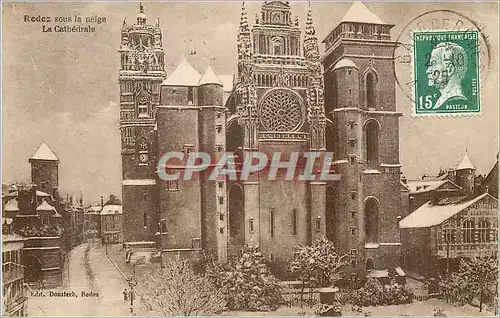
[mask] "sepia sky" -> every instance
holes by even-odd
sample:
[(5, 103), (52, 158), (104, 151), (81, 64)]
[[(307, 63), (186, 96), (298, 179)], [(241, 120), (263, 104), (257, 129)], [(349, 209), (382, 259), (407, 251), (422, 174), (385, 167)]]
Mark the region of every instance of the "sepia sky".
[[(28, 159), (44, 140), (61, 160), (59, 172), (61, 194), (80, 195), (81, 190), (87, 203), (99, 201), (100, 195), (121, 194), (121, 166), (119, 129), (118, 82), (120, 31), (124, 16), (129, 24), (134, 23), (139, 3), (3, 3), (3, 43), (2, 54), (3, 78), (2, 123), (3, 127), (2, 154), (3, 183), (30, 179)], [(411, 102), (399, 87), (397, 93), (397, 109), (403, 113), (400, 123), (400, 157), (404, 174), (411, 179), (420, 177), (423, 173), (434, 174), (440, 169), (458, 165), (466, 147), (480, 174), (488, 173), (495, 161), (498, 150), (498, 37), (498, 6), (494, 3), (370, 3), (366, 5), (384, 21), (395, 25), (391, 33), (394, 40), (412, 19), (428, 11), (440, 9), (451, 9), (478, 22), (489, 39), (491, 63), (486, 81), (482, 83), (483, 115), (474, 117), (428, 118), (411, 118)], [(197, 52), (187, 55), (188, 60), (202, 73), (210, 63), (217, 74), (234, 74), (237, 60), (236, 40), (241, 8), (241, 2), (165, 3), (146, 3), (145, 8), (149, 23), (153, 24), (160, 17), (167, 72), (171, 72), (185, 52)], [(24, 15), (37, 16), (97, 16), (106, 17), (106, 22), (95, 26), (96, 33), (41, 33), (43, 23), (23, 22)], [(313, 2), (313, 13), (316, 30), (320, 41), (335, 27), (351, 5), (347, 2)], [(293, 14), (298, 15), (302, 29), (308, 2), (291, 2)], [(246, 2), (249, 20), (253, 25), (255, 13), (259, 12), (261, 2)]]

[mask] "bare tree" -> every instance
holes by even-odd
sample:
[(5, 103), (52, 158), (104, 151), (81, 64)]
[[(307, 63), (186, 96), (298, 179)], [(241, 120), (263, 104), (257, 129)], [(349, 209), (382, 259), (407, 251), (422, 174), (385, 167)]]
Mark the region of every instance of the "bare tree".
[(147, 291), (145, 296), (151, 305), (153, 310), (149, 314), (164, 316), (181, 316), (216, 315), (221, 313), (225, 309), (226, 301), (222, 292), (213, 286), (209, 280), (204, 276), (194, 273), (193, 269), (187, 260), (177, 255), (174, 259), (168, 262), (164, 268), (157, 268), (147, 275), (146, 283)]

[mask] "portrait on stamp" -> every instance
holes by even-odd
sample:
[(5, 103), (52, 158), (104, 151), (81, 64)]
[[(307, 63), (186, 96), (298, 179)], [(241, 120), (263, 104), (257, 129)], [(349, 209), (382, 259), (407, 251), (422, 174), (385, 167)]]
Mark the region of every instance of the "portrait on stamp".
[(481, 112), (479, 75), (480, 71), (478, 36), (478, 31), (434, 31), (430, 32), (413, 32), (414, 90), (414, 113), (418, 115), (441, 114), (476, 113)]

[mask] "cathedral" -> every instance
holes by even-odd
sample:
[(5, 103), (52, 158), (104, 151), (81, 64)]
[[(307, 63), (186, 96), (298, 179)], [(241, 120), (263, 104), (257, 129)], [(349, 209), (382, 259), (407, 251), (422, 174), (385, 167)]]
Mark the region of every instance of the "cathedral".
[[(288, 1), (265, 1), (251, 26), (243, 3), (237, 41), (238, 56), (237, 71), (229, 97), (224, 96), (225, 84), (210, 66), (201, 74), (184, 59), (171, 74), (166, 74), (160, 22), (150, 26), (141, 4), (136, 24), (129, 25), (124, 21), (121, 33), (121, 68), (119, 72), (121, 149), (123, 178), (122, 187), (125, 241), (155, 244), (164, 260), (174, 253), (194, 255), (204, 250), (224, 261), (245, 245), (259, 245), (266, 258), (283, 269), (293, 257), (294, 247), (299, 244), (311, 244), (319, 236), (324, 235), (334, 242), (339, 252), (348, 254), (352, 268), (357, 271), (398, 267), (400, 240), (398, 222), (402, 215), (399, 151), (399, 114), (396, 110), (393, 51), (396, 44), (390, 37), (391, 24), (384, 22), (361, 3), (355, 3), (323, 41), (327, 50), (321, 57), (311, 9), (307, 13), (304, 30), (300, 28), (298, 18), (294, 17)], [(328, 181), (285, 180), (284, 174), (272, 181), (265, 170), (251, 174), (247, 180), (211, 179), (202, 171), (197, 179), (168, 181), (158, 178), (157, 163), (162, 153), (173, 152), (204, 152), (217, 159), (229, 152), (237, 160), (247, 153), (260, 152), (270, 155), (281, 151), (281, 161), (286, 162), (292, 152), (335, 153), (331, 169), (340, 175), (340, 180)], [(184, 165), (166, 165), (168, 171), (190, 169)]]

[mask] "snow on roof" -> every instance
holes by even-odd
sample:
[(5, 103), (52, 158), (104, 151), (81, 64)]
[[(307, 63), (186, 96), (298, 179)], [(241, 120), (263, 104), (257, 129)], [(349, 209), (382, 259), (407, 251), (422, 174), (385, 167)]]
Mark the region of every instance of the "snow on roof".
[(463, 157), (461, 162), (456, 169), (456, 170), (471, 169), (475, 170), (476, 169), (474, 165), (472, 163), (468, 155), (467, 151), (466, 150), (464, 157)]
[(101, 215), (109, 215), (118, 214), (122, 214), (122, 206), (120, 205), (107, 205), (102, 208)]
[[(433, 204), (429, 201), (407, 216), (402, 220), (399, 223), (400, 228), (424, 228), (438, 225), (462, 211), (490, 194), (485, 193), (471, 200), (452, 202), (449, 204)], [(459, 197), (463, 199), (464, 197)]]
[(333, 70), (336, 70), (341, 68), (350, 67), (358, 68), (355, 64), (354, 62), (347, 58), (343, 58), (337, 62), (334, 67)]
[(36, 196), (41, 197), (51, 197), (51, 195), (47, 193), (42, 191), (36, 190)]
[(30, 159), (39, 160), (59, 161), (58, 157), (54, 154), (50, 148), (43, 142), (35, 153)]
[(429, 181), (423, 180), (410, 180), (406, 182), (409, 189), (411, 194), (412, 193), (421, 193), (426, 192), (433, 191), (445, 184), (448, 183), (452, 184), (456, 186), (454, 183), (449, 180), (427, 180)]
[(360, 1), (356, 1), (350, 8), (341, 20), (341, 22), (356, 22), (360, 23), (379, 24), (386, 24), (370, 10)]
[(198, 85), (211, 84), (217, 84), (223, 86), (223, 84), (219, 78), (215, 73), (211, 67), (210, 65), (209, 65), (206, 71), (200, 79), (198, 83)]
[(233, 75), (218, 75), (218, 77), (222, 83), (223, 85), (223, 91), (226, 92), (231, 92), (233, 89)]
[(161, 85), (174, 86), (197, 86), (201, 76), (199, 72), (194, 69), (192, 65), (184, 58), (177, 67), (172, 73)]
[(43, 202), (35, 209), (38, 211), (56, 211), (56, 209), (45, 200), (43, 200)]
[(15, 212), (19, 211), (18, 202), (16, 199), (10, 199), (6, 204), (4, 210), (10, 212)]

